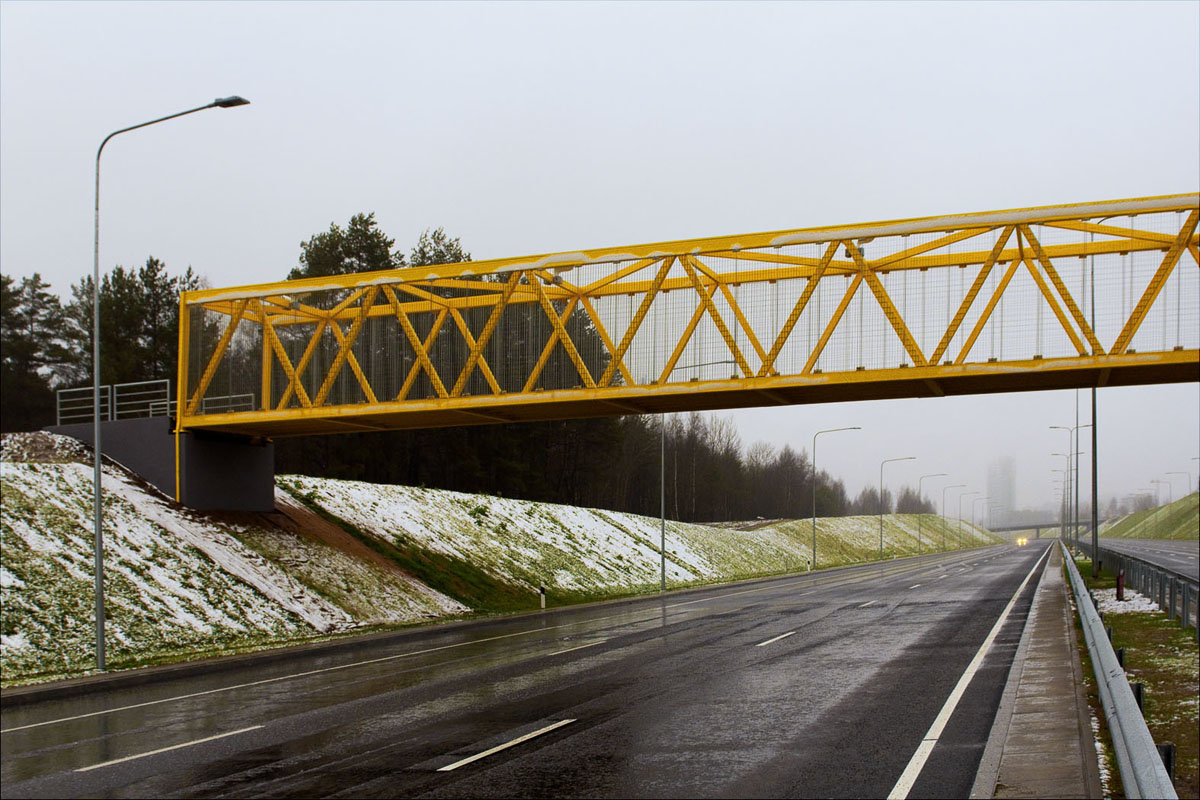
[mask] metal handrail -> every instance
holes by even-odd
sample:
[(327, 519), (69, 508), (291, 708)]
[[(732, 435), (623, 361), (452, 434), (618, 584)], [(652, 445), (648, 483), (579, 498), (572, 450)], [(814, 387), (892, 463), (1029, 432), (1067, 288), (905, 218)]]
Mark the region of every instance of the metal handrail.
[[(93, 386), (68, 389), (59, 389), (56, 393), (56, 425), (60, 425), (89, 422), (93, 421)], [(113, 409), (112, 386), (100, 386), (100, 421), (109, 421), (114, 419)]]
[(125, 383), (113, 385), (113, 419), (137, 418), (154, 415), (152, 409), (154, 404), (170, 397), (170, 381), (166, 379)]
[(1064, 544), (1060, 542), (1075, 597), (1078, 613), (1097, 682), (1101, 701), (1111, 734), (1118, 767), (1127, 796), (1131, 798), (1163, 798), (1174, 799), (1178, 797), (1135, 699), (1126, 675), (1107, 636), (1104, 626), (1090, 598), (1085, 584)]

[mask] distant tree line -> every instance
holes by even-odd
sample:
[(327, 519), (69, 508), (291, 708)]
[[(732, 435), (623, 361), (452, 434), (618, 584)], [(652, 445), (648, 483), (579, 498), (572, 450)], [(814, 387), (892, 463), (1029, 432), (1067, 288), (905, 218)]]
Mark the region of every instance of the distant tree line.
[[(823, 471), (815, 473), (806, 452), (760, 443), (744, 448), (730, 419), (689, 414), (611, 418), (289, 438), (276, 441), (276, 470), (319, 476), (431, 487), (656, 515), (661, 507), (660, 483), (665, 483), (666, 515), (683, 522), (807, 517), (815, 511), (818, 516), (887, 513), (933, 513), (933, 505), (905, 486), (897, 498), (869, 487), (850, 499), (842, 482)], [(92, 280), (88, 275), (72, 286), (70, 299), (63, 303), (36, 272), (28, 278), (3, 277), (2, 371), (3, 387), (0, 426), (5, 431), (34, 429), (54, 422), (54, 389), (91, 384)], [(173, 277), (160, 260), (150, 257), (141, 269), (113, 268), (100, 281), (102, 384), (176, 377), (179, 291), (200, 288), (202, 281), (190, 268)], [(288, 279), (470, 261), (470, 253), (440, 228), (426, 231), (406, 256), (378, 226), (372, 214), (355, 214), (344, 228), (336, 224), (300, 244), (301, 254)], [(578, 314), (567, 321), (573, 336), (596, 336), (586, 315)], [(587, 364), (597, 375), (607, 363)]]

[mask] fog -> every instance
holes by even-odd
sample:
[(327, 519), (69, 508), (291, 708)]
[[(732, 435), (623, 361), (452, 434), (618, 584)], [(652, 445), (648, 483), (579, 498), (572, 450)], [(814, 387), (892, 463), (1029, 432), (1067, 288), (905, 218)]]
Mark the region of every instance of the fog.
[[(0, 4), (0, 263), (6, 275), (42, 274), (62, 296), (92, 267), (93, 162), (101, 138), (116, 129), (239, 93), (253, 102), (242, 109), (215, 109), (119, 137), (104, 149), (101, 266), (138, 266), (154, 254), (176, 273), (191, 264), (213, 287), (279, 280), (296, 264), (300, 241), (360, 211), (375, 211), (381, 227), (406, 250), (427, 227), (443, 226), (479, 259), (720, 234), (1197, 191), (1200, 186), (1200, 5), (1195, 3), (1001, 4), (819, 4), (21, 3)], [(748, 410), (731, 413), (747, 445), (758, 439), (809, 451), (815, 430), (858, 424), (863, 430), (822, 437), (818, 465), (843, 478), (851, 492), (877, 482), (882, 458), (917, 456), (886, 468), (891, 488), (939, 471), (983, 493), (988, 462), (1008, 454), (1016, 460), (1018, 505), (1053, 507), (1052, 471), (1069, 444), (1051, 425), (1075, 426), (1075, 391)], [(1200, 470), (1200, 392), (1192, 384), (1099, 390), (1100, 493), (1121, 496), (1169, 479), (1178, 498), (1185, 483), (1167, 472)], [(1090, 392), (1082, 391), (1079, 420), (1090, 422)], [(940, 498), (940, 482), (926, 482), (927, 496)]]

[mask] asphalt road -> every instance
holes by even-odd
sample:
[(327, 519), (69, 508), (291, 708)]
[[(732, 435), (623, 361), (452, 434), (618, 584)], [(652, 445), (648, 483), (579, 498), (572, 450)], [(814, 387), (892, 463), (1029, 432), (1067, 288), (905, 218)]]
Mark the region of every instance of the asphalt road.
[(1134, 556), (1189, 577), (1194, 581), (1200, 581), (1200, 544), (1196, 541), (1147, 539), (1102, 538), (1098, 540), (1101, 548)]
[[(969, 792), (1036, 584), (1034, 570), (1050, 543), (1020, 548), (1005, 546), (650, 598), (408, 633), (353, 650), (5, 710), (0, 725), (0, 793), (5, 797), (111, 796), (746, 797), (886, 797), (926, 738), (937, 739), (911, 787), (911, 797), (965, 797)], [(1011, 600), (1012, 610), (964, 692), (954, 689)], [(952, 713), (942, 712), (952, 694), (962, 695)], [(939, 737), (930, 725), (948, 716)]]

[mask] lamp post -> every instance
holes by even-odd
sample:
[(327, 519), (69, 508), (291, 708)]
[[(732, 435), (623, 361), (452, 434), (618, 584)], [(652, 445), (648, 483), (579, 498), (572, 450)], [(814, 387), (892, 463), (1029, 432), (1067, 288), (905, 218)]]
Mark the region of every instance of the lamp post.
[(1079, 520), (1079, 457), (1085, 453), (1079, 449), (1078, 431), (1084, 428), (1092, 428), (1092, 423), (1079, 424), (1077, 418), (1076, 425), (1072, 428), (1074, 447), (1072, 452), (1074, 465), (1072, 474), (1073, 504), (1072, 518), (1074, 532), (1073, 536), (1076, 542), (1076, 550), (1078, 550)]
[[(918, 502), (924, 498), (921, 492), (921, 487), (924, 479), (938, 477), (943, 477), (947, 475), (946, 473), (937, 473), (920, 476), (918, 483)], [(919, 512), (918, 515), (918, 555), (921, 555), (921, 538), (922, 516)]]
[(883, 483), (883, 470), (885, 464), (899, 461), (916, 460), (916, 457), (903, 457), (886, 459), (881, 462), (880, 469), (880, 477), (879, 500), (880, 504), (879, 521), (879, 560), (882, 561), (883, 557), (883, 516), (884, 506)]
[(1067, 540), (1071, 531), (1070, 520), (1070, 501), (1072, 480), (1071, 465), (1071, 455), (1063, 453), (1051, 453), (1051, 457), (1063, 457), (1067, 459), (1066, 478), (1066, 482), (1064, 486), (1064, 503), (1060, 508), (1060, 539)]
[(959, 547), (963, 547), (963, 540), (961, 527), (962, 517), (961, 505), (962, 501), (965, 497), (969, 497), (980, 494), (979, 490), (960, 494), (958, 500), (958, 531)]
[(1069, 494), (1067, 486), (1069, 480), (1067, 470), (1052, 468), (1051, 472), (1057, 473), (1061, 476), (1062, 486), (1062, 493), (1060, 499), (1060, 538), (1065, 538), (1066, 532), (1066, 520), (1067, 498)]
[(991, 498), (985, 497), (979, 497), (972, 501), (971, 512), (971, 526), (973, 532), (975, 529), (975, 514), (976, 504), (982, 502), (986, 502)]
[[(1173, 501), (1171, 482), (1155, 479), (1150, 481), (1150, 483), (1158, 485), (1164, 485), (1167, 487), (1168, 495), (1168, 505), (1174, 502)], [(1159, 508), (1163, 508), (1162, 507), (1158, 500), (1157, 489), (1155, 495), (1155, 501), (1158, 506), (1155, 510), (1155, 520), (1158, 525), (1162, 524), (1157, 522)]]
[(942, 552), (946, 550), (945, 534), (946, 528), (946, 517), (945, 513), (946, 509), (946, 492), (951, 489), (960, 488), (965, 488), (967, 484), (956, 484), (954, 485), (950, 485), (943, 488), (942, 507), (942, 517), (943, 521), (942, 536)]
[(821, 434), (834, 432), (854, 430), (861, 430), (861, 426), (853, 426), (833, 429), (825, 429), (814, 433), (812, 449), (813, 482), (812, 489), (812, 545), (810, 571), (816, 570), (816, 514), (817, 464), (816, 454), (817, 438)]
[(660, 593), (665, 593), (665, 458), (665, 425), (666, 415), (661, 413), (660, 418)]
[(1181, 471), (1166, 472), (1166, 476), (1177, 475), (1183, 476), (1185, 480), (1185, 494), (1180, 496), (1183, 497), (1190, 493), (1190, 473)]
[[(1068, 530), (1067, 509), (1071, 506), (1069, 501), (1072, 478), (1070, 463), (1071, 456), (1067, 456), (1068, 460), (1068, 468), (1066, 474), (1064, 488), (1064, 498), (1060, 507), (1060, 538), (1065, 538)], [(1070, 426), (1052, 425), (1048, 429), (1065, 431), (1068, 435), (1068, 446), (1065, 453), (1073, 453), (1076, 448), (1074, 430)]]
[(94, 502), (95, 612), (97, 670), (106, 670), (105, 657), (103, 579), (102, 505), (101, 471), (102, 457), (100, 405), (100, 278), (99, 257), (100, 163), (103, 150), (108, 141), (118, 135), (211, 108), (229, 108), (250, 104), (238, 95), (217, 99), (208, 104), (114, 131), (103, 139), (97, 151), (95, 169), (93, 299), (93, 362), (92, 366), (93, 392)]

